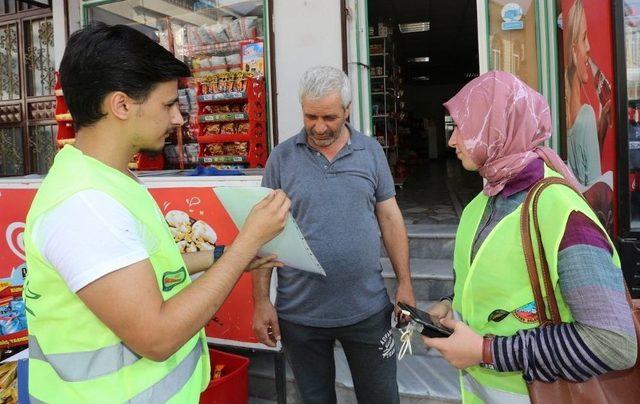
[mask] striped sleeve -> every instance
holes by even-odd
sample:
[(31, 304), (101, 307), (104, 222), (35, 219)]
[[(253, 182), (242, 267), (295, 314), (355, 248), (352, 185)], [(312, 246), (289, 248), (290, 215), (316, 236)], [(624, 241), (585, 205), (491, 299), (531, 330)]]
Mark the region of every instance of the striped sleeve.
[(582, 339), (576, 329), (575, 325), (571, 323), (543, 328), (519, 331), (514, 337), (498, 337), (494, 339), (493, 347), (495, 366), (498, 371), (505, 372), (522, 370), (525, 381), (539, 380), (547, 382), (552, 382), (560, 378), (572, 381), (584, 381), (595, 375), (602, 374), (612, 369), (594, 355)]
[[(559, 285), (561, 293), (573, 316), (575, 322), (560, 325), (519, 331), (516, 335), (509, 337), (497, 337), (493, 344), (493, 353), (496, 369), (500, 371), (522, 371), (525, 381), (537, 380), (551, 382), (560, 378), (572, 381), (583, 381), (612, 370), (620, 370), (632, 367), (638, 354), (632, 316), (626, 300), (621, 271), (612, 264), (611, 251), (608, 242), (593, 223), (586, 223), (577, 213), (572, 215), (563, 239), (558, 258)], [(576, 232), (583, 233), (577, 237)]]

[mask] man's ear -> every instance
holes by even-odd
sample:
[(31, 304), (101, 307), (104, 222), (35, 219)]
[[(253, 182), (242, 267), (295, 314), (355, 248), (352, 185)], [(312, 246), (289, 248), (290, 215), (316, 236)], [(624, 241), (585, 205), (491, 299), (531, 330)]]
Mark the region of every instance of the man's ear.
[(115, 91), (107, 94), (103, 103), (104, 112), (112, 115), (117, 118), (122, 120), (126, 120), (130, 118), (132, 111), (133, 104), (132, 100), (129, 96), (124, 93), (120, 91)]
[(351, 111), (352, 103), (348, 103), (350, 104), (345, 108), (345, 115), (346, 113), (345, 119), (348, 119), (350, 115)]

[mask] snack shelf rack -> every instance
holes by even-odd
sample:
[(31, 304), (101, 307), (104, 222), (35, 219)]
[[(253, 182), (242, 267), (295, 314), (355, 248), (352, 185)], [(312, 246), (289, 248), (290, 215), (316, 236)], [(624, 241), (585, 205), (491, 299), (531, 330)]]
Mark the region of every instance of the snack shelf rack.
[(193, 127), (199, 147), (199, 162), (206, 165), (225, 164), (236, 164), (251, 168), (264, 167), (267, 159), (266, 113), (265, 98), (265, 84), (263, 77), (246, 77), (246, 87), (241, 89), (236, 88), (230, 92), (213, 92), (204, 80), (197, 83), (196, 96), (198, 108), (198, 115), (192, 122)]

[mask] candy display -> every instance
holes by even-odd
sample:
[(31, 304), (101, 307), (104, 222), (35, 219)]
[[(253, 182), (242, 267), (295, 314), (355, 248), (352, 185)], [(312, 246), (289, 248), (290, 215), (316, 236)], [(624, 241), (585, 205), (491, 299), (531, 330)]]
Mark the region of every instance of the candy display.
[(208, 166), (216, 166), (222, 169), (233, 169), (247, 167), (263, 167), (266, 161), (266, 136), (264, 92), (264, 79), (245, 72), (225, 72), (223, 73), (211, 74), (198, 79), (198, 92), (196, 97), (198, 105), (198, 115), (192, 123), (198, 136), (200, 162)]
[(223, 143), (212, 143), (205, 145), (203, 153), (204, 156), (238, 156), (242, 157), (247, 156), (248, 150), (248, 142), (227, 142)]
[(0, 364), (0, 403), (18, 403), (18, 395), (17, 362), (9, 362)]
[(242, 92), (246, 91), (247, 79), (253, 75), (246, 72), (236, 71), (238, 72), (226, 72), (206, 75), (200, 79), (201, 94), (205, 95), (208, 94), (214, 94), (238, 92)]

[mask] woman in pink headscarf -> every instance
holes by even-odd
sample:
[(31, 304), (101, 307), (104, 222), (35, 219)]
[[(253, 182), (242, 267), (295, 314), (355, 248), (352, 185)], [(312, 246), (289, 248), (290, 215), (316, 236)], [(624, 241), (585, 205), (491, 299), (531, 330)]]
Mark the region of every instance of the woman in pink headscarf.
[(484, 178), (484, 189), (464, 210), (457, 233), (454, 260), (455, 281), (454, 294), (431, 307), (428, 311), (444, 326), (454, 331), (449, 338), (423, 338), (426, 346), (438, 349), (449, 363), (462, 370), (461, 379), (463, 402), (530, 402), (525, 382), (535, 380), (551, 382), (561, 378), (578, 382), (612, 370), (629, 368), (635, 364), (637, 349), (633, 321), (625, 297), (624, 283), (618, 258), (613, 245), (590, 208), (575, 191), (560, 185), (554, 185), (544, 190), (538, 206), (542, 241), (555, 289), (563, 324), (540, 328), (520, 238), (519, 213), (528, 190), (543, 177), (562, 176), (577, 189), (578, 185), (569, 169), (554, 151), (543, 145), (551, 136), (550, 108), (543, 97), (510, 73), (493, 71), (476, 78), (445, 104), (456, 126), (449, 142), (465, 169), (478, 172)]

